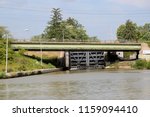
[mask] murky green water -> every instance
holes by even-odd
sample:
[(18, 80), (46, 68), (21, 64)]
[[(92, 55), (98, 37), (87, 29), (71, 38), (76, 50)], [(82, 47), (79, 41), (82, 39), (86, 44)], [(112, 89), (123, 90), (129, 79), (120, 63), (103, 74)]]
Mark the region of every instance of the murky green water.
[(70, 72), (66, 71), (68, 72), (63, 72), (55, 73), (40, 75), (26, 77), (4, 80), (0, 80), (0, 99), (26, 99), (79, 99), (116, 99), (150, 99), (150, 71), (78, 71)]

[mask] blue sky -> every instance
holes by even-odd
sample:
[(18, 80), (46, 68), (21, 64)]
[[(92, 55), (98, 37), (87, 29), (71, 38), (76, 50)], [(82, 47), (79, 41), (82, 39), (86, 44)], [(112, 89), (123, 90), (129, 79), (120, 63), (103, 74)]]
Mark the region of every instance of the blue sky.
[(129, 19), (138, 24), (138, 25), (142, 25), (146, 23), (150, 23), (150, 0), (0, 0), (0, 25), (2, 26), (6, 26), (10, 31), (14, 37), (15, 38), (22, 39), (26, 39), (31, 37), (35, 35), (41, 34), (46, 26), (48, 21), (50, 20), (50, 11), (54, 8), (59, 8), (62, 10), (63, 18), (65, 19), (69, 17), (72, 17), (79, 21), (85, 28), (90, 36), (97, 36), (99, 39), (104, 40), (112, 40), (116, 39), (116, 31), (119, 25), (123, 24), (124, 23)]

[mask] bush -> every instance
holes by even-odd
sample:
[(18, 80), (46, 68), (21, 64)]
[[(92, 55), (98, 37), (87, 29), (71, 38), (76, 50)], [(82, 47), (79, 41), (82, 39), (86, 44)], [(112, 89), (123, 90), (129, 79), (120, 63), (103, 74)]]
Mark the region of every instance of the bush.
[(26, 71), (27, 69), (25, 65), (20, 65), (18, 69), (18, 71)]
[(20, 49), (19, 49), (18, 53), (21, 55), (25, 55), (23, 54), (27, 51), (26, 50), (22, 48)]
[(150, 61), (148, 62), (147, 63), (146, 68), (149, 69), (150, 69)]
[(135, 52), (124, 52), (124, 58), (129, 59), (131, 55), (135, 54), (133, 53)]
[(145, 60), (137, 60), (133, 66), (134, 68), (139, 69), (143, 69), (147, 68), (147, 61)]
[(4, 72), (0, 72), (0, 78), (5, 78), (5, 76), (6, 76)]

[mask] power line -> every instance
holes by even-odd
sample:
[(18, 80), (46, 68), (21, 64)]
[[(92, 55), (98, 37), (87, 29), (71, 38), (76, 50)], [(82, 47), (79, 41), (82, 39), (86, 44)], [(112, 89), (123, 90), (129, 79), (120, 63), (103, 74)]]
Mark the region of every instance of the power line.
[[(90, 9), (90, 11), (86, 10), (79, 10), (67, 9), (63, 9), (63, 12), (69, 14), (84, 15), (150, 15), (150, 11), (141, 10), (137, 11), (127, 11), (123, 12), (115, 11), (109, 11), (105, 10), (101, 11), (103, 10), (100, 11), (96, 10), (93, 12), (92, 10), (92, 13)], [(46, 10), (45, 8), (41, 9), (30, 8), (18, 7), (14, 7), (0, 6), (0, 8), (9, 9), (22, 10), (38, 12), (48, 12), (51, 11), (47, 8)]]

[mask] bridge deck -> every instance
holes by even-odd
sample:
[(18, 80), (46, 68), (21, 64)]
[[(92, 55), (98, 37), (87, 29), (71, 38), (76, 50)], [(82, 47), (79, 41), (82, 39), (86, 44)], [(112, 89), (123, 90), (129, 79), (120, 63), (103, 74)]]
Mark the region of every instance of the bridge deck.
[(44, 51), (93, 51), (98, 50), (107, 51), (111, 50), (109, 51), (139, 51), (141, 48), (141, 44), (119, 44), (121, 43), (117, 44), (107, 43), (103, 44), (99, 43), (83, 43), (79, 42), (75, 43), (41, 43), (40, 45), (40, 43), (22, 42), (15, 42), (11, 43), (11, 45), (14, 50), (22, 49), (21, 48), (28, 50), (38, 51), (42, 49)]

